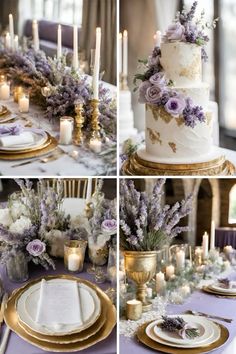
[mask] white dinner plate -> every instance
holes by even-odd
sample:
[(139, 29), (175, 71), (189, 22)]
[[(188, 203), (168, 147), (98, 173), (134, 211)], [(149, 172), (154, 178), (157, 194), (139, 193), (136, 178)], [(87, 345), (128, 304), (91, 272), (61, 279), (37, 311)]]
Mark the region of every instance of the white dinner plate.
[[(154, 333), (160, 338), (166, 341), (178, 344), (199, 344), (203, 343), (207, 340), (212, 337), (214, 332), (211, 325), (212, 324), (205, 323), (204, 319), (202, 317), (198, 317), (189, 315), (181, 315), (180, 317), (187, 323), (191, 325), (193, 328), (197, 328), (199, 331), (199, 336), (193, 339), (183, 338), (182, 338), (175, 332), (169, 332), (161, 329), (159, 326), (163, 320), (164, 319), (159, 319), (154, 327)], [(177, 317), (175, 316), (167, 316), (170, 317)]]
[(4, 115), (0, 116), (0, 124), (3, 124), (8, 122), (16, 118), (17, 116), (16, 114), (12, 113), (8, 112), (10, 113), (8, 113)]
[[(43, 326), (35, 322), (36, 317), (39, 298), (40, 292), (41, 283), (39, 282), (33, 285), (24, 292), (23, 293), (18, 300), (16, 306), (17, 313), (19, 318), (22, 322), (33, 330), (41, 334), (46, 335), (65, 335), (73, 333), (79, 332), (91, 326), (98, 318), (101, 312), (101, 305), (100, 300), (96, 292), (87, 285), (82, 283), (78, 283), (80, 294), (80, 301), (81, 309), (83, 309), (83, 324), (65, 325), (55, 329), (55, 327)], [(53, 279), (48, 282), (66, 282), (71, 281), (64, 279)]]
[[(207, 346), (216, 341), (220, 338), (221, 333), (220, 328), (218, 325), (211, 321), (203, 318), (205, 322), (205, 323), (204, 327), (210, 324), (210, 325), (213, 329), (213, 335), (207, 340), (205, 342), (188, 344), (179, 344), (170, 342), (160, 338), (155, 334), (154, 329), (155, 326), (157, 321), (155, 321), (149, 324), (146, 328), (146, 333), (148, 337), (157, 342), (164, 345), (172, 347), (189, 349), (193, 348), (204, 347), (202, 346)], [(196, 318), (201, 316), (193, 316), (196, 317)]]
[[(211, 290), (216, 291), (223, 293), (229, 294), (236, 295), (236, 288), (231, 288), (227, 289), (220, 286), (219, 283), (214, 283), (216, 284), (212, 284), (207, 287), (211, 289)], [(236, 281), (232, 281), (233, 285), (236, 285)]]
[(0, 150), (5, 151), (12, 151), (12, 150), (16, 151), (21, 151), (22, 149), (29, 148), (35, 148), (43, 144), (47, 141), (48, 137), (46, 132), (42, 130), (38, 129), (24, 129), (24, 131), (30, 131), (32, 134), (35, 142), (27, 144), (22, 144), (16, 145), (9, 147), (0, 147)]

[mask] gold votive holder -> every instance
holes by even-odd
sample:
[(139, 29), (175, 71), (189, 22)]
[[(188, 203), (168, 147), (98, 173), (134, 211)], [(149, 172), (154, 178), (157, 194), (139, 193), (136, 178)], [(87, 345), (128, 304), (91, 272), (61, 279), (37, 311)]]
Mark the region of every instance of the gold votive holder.
[(15, 88), (14, 86), (13, 94), (14, 102), (18, 103), (19, 98), (24, 92), (23, 88), (20, 86), (16, 86)]
[(82, 272), (83, 268), (84, 262), (85, 253), (87, 245), (87, 241), (83, 240), (70, 240), (65, 243), (64, 248), (64, 264), (66, 269), (71, 272)]
[(142, 302), (138, 300), (134, 299), (132, 300), (128, 300), (126, 303), (126, 316), (127, 320), (132, 320), (136, 321), (140, 319), (142, 315)]

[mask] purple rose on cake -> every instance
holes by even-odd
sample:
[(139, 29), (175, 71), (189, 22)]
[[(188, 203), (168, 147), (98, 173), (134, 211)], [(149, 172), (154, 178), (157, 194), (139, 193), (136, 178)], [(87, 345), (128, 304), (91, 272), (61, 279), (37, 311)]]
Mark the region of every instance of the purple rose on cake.
[(166, 36), (168, 40), (182, 40), (184, 37), (185, 29), (183, 25), (182, 26), (180, 22), (178, 22), (174, 24), (169, 26), (166, 33)]
[(38, 239), (32, 240), (34, 241), (29, 242), (26, 248), (26, 249), (29, 253), (31, 255), (35, 257), (37, 257), (41, 255), (41, 254), (45, 252), (46, 248), (46, 247), (45, 243)]
[(157, 73), (156, 73), (150, 77), (149, 81), (154, 85), (158, 87), (163, 88), (166, 86), (166, 81), (165, 76), (163, 72), (159, 72)]
[(176, 117), (180, 116), (183, 112), (184, 109), (186, 105), (185, 99), (180, 96), (170, 97), (169, 99), (165, 105), (165, 110), (170, 114), (175, 117)]
[(145, 97), (146, 97), (147, 102), (152, 103), (150, 104), (154, 104), (158, 102), (161, 96), (162, 92), (161, 88), (158, 87), (153, 85), (154, 86), (152, 86), (147, 89)]
[(140, 84), (139, 89), (139, 97), (138, 99), (139, 103), (147, 103), (147, 100), (145, 96), (146, 94), (147, 89), (152, 86), (150, 82), (147, 80), (145, 81), (144, 81)]

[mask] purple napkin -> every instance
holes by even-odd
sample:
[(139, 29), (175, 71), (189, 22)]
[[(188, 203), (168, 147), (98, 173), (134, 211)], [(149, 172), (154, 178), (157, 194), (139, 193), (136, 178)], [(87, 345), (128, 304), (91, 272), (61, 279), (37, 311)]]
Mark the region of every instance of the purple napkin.
[(18, 124), (14, 125), (8, 125), (10, 126), (4, 125), (0, 126), (0, 137), (8, 136), (13, 135), (20, 135), (22, 133), (23, 129), (22, 125)]

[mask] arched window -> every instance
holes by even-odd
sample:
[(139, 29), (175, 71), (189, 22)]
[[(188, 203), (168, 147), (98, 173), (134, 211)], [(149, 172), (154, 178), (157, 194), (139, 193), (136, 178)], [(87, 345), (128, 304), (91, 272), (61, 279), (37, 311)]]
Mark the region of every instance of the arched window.
[(231, 224), (236, 223), (236, 183), (231, 189), (229, 195), (229, 211), (228, 222)]

